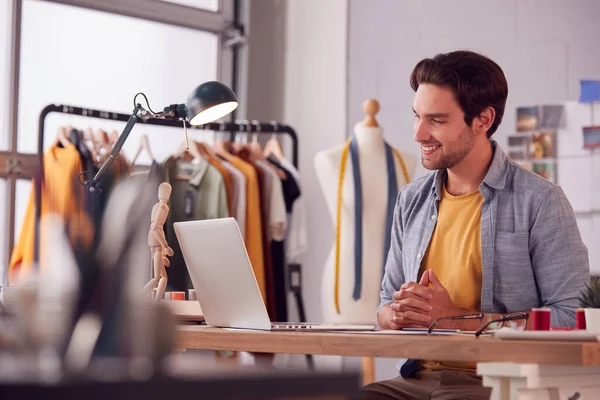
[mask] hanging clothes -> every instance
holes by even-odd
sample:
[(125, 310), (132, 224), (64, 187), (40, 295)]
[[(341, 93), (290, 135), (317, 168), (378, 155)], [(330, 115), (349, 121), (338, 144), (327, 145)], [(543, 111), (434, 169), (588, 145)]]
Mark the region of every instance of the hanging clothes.
[(306, 216), (306, 210), (304, 198), (302, 195), (301, 180), (300, 174), (294, 165), (286, 159), (283, 159), (280, 164), (282, 169), (292, 177), (292, 182), (289, 183), (290, 198), (291, 208), (288, 212), (288, 223), (286, 237), (286, 261), (288, 264), (295, 263), (300, 263), (302, 256), (308, 251), (308, 246)]
[(274, 285), (273, 280), (273, 267), (272, 265), (270, 243), (268, 231), (268, 223), (266, 207), (264, 196), (265, 179), (265, 172), (255, 162), (251, 160), (249, 150), (243, 147), (237, 154), (240, 158), (252, 167), (255, 171), (258, 179), (259, 199), (259, 207), (261, 223), (261, 237), (263, 260), (264, 270), (265, 288), (266, 296), (262, 298), (265, 302), (267, 310), (271, 320), (275, 319)]
[[(204, 159), (196, 159), (192, 162), (185, 161), (171, 156), (162, 165), (165, 172), (165, 180), (173, 187), (168, 204), (170, 209), (168, 217), (164, 227), (167, 241), (175, 253), (170, 259), (171, 266), (167, 268), (168, 280), (168, 290), (184, 291), (193, 287), (173, 226), (174, 222), (220, 218), (224, 218), (229, 216), (225, 181), (219, 170)], [(190, 179), (177, 179), (177, 176), (187, 175)]]
[(229, 160), (231, 164), (244, 174), (246, 181), (246, 212), (245, 243), (250, 260), (263, 300), (267, 298), (265, 278), (265, 269), (262, 238), (262, 223), (260, 207), (261, 201), (259, 183), (256, 170), (252, 166), (241, 159), (240, 157), (234, 156)]
[(245, 241), (246, 229), (246, 179), (243, 173), (228, 162), (223, 159), (222, 164), (230, 173), (232, 184), (232, 215), (236, 220), (242, 236)]
[(207, 157), (208, 162), (220, 172), (224, 179), (227, 201), (228, 214), (233, 216), (233, 204), (232, 206), (233, 198), (233, 181), (231, 175), (229, 171), (221, 162), (221, 161), (214, 157), (211, 156)]
[[(294, 174), (289, 170), (287, 165), (273, 158), (266, 160), (284, 172), (285, 178), (281, 181), (283, 199), (287, 216), (286, 232), (285, 241), (272, 241), (272, 254), (275, 274), (276, 290), (276, 296), (278, 308), (278, 317), (284, 321), (288, 321), (287, 293), (289, 292), (289, 281), (286, 279), (289, 273), (289, 264), (300, 264), (298, 257), (294, 258), (290, 258), (288, 254), (293, 254), (288, 249), (295, 239), (292, 235), (294, 228), (292, 225), (294, 221), (292, 210), (298, 210), (297, 206), (301, 193), (299, 182)], [(281, 270), (281, 274), (276, 272)]]
[(263, 170), (265, 176), (263, 190), (263, 200), (265, 211), (265, 220), (263, 220), (268, 229), (268, 239), (270, 242), (270, 252), (266, 257), (270, 257), (272, 274), (272, 290), (270, 290), (272, 296), (269, 300), (275, 321), (285, 322), (287, 318), (287, 307), (285, 281), (285, 258), (282, 249), (285, 236), (287, 219), (282, 187), (281, 180), (278, 174), (268, 162), (261, 160), (256, 160), (256, 165)]
[[(41, 218), (50, 213), (56, 214), (63, 218), (68, 236), (72, 245), (86, 248), (92, 245), (94, 228), (84, 209), (84, 187), (78, 182), (78, 176), (82, 171), (82, 165), (80, 153), (75, 146), (69, 143), (64, 148), (57, 145), (52, 146), (43, 154), (44, 176), (41, 188)], [(14, 246), (9, 265), (9, 283), (16, 283), (20, 274), (28, 272), (31, 268), (34, 256), (35, 204), (35, 184), (31, 191), (19, 238)], [(39, 243), (40, 255), (43, 250), (43, 243)], [(40, 233), (39, 237), (43, 239), (44, 235)]]

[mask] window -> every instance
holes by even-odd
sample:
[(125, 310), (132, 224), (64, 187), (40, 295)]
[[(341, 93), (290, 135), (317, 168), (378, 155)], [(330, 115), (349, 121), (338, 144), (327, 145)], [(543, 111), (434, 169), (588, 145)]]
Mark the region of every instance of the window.
[[(0, 285), (6, 281), (6, 270), (14, 242), (18, 238), (31, 187), (31, 180), (37, 158), (39, 114), (48, 104), (62, 104), (130, 114), (133, 108), (133, 97), (138, 91), (146, 94), (153, 109), (160, 109), (173, 103), (183, 103), (193, 88), (207, 80), (219, 80), (232, 86), (234, 73), (233, 50), (224, 44), (228, 30), (233, 24), (234, 0), (146, 0), (147, 7), (140, 7), (140, 0), (122, 0), (118, 2), (106, 2), (102, 0), (14, 0), (0, 2), (0, 87), (2, 91), (0, 106), (14, 113), (0, 113)], [(155, 158), (159, 161), (173, 152), (183, 140), (183, 128), (180, 137), (175, 129), (136, 125), (123, 148), (126, 155), (132, 155), (137, 149), (141, 135), (146, 133), (152, 146)], [(57, 128), (62, 125), (121, 132), (125, 123), (51, 113), (45, 120), (44, 135), (44, 149), (55, 140)], [(13, 104), (10, 90), (12, 65), (11, 26), (16, 20), (21, 26), (18, 50), (18, 108)], [(16, 112), (17, 132), (11, 132), (9, 123)], [(5, 167), (21, 161), (21, 173)], [(150, 162), (143, 153), (138, 163)], [(13, 13), (13, 5), (20, 6), (17, 13)], [(145, 103), (140, 96), (138, 102)]]
[(189, 7), (202, 9), (212, 11), (218, 11), (219, 7), (218, 0), (160, 0), (169, 3), (174, 3), (184, 5)]

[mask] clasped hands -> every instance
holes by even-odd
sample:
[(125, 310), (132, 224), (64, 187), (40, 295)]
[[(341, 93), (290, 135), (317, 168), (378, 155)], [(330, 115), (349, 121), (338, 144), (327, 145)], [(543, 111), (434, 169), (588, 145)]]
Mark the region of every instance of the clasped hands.
[(447, 290), (442, 284), (432, 270), (426, 270), (418, 283), (414, 282), (408, 282), (403, 284), (400, 288), (400, 290), (393, 293), (393, 303), (389, 304), (392, 311), (389, 323), (389, 329), (399, 329), (408, 327), (425, 328), (429, 327), (437, 318), (464, 314), (459, 307), (455, 306)]

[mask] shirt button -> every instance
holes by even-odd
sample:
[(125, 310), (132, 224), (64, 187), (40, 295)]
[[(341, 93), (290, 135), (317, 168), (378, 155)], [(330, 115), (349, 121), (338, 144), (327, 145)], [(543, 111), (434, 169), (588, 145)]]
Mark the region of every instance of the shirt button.
[(436, 215), (432, 215), (431, 218), (433, 220), (435, 220), (437, 218)]
[(417, 256), (418, 259), (421, 259), (422, 255), (421, 253), (418, 253)]

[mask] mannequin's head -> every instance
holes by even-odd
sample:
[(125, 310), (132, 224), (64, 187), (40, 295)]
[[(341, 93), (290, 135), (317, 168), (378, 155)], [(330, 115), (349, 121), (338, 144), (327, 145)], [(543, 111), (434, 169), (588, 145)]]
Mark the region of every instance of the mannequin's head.
[(470, 51), (457, 51), (422, 60), (415, 66), (409, 81), (416, 95), (413, 107), (415, 115), (415, 140), (421, 144), (423, 165), (429, 169), (451, 168), (466, 158), (471, 152), (480, 150), (484, 146), (489, 146), (489, 139), (497, 129), (502, 119), (508, 93), (508, 85), (502, 69), (493, 61), (486, 57)]
[(169, 199), (171, 194), (172, 188), (170, 184), (166, 182), (164, 182), (159, 185), (158, 190), (158, 197), (160, 201), (164, 201), (165, 202)]

